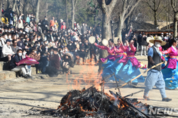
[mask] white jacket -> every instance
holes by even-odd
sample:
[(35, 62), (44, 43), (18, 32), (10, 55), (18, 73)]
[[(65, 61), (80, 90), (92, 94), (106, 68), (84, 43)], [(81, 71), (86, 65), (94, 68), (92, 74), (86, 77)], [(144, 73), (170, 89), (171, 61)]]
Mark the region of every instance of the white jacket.
[(11, 46), (7, 46), (6, 43), (4, 46), (3, 44), (2, 53), (3, 53), (3, 57), (5, 57), (9, 55), (9, 54), (13, 55), (14, 53), (12, 50)]

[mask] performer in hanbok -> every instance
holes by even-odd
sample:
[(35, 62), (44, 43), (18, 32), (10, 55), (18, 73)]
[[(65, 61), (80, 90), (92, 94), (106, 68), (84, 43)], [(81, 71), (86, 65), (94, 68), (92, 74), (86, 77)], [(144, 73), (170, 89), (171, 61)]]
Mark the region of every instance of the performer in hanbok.
[(121, 43), (119, 39), (117, 45), (118, 46), (114, 46), (113, 42), (111, 39), (109, 42), (109, 47), (105, 46), (101, 46), (96, 43), (95, 42), (95, 46), (103, 50), (107, 50), (109, 55), (105, 58), (101, 58), (101, 60), (103, 63), (108, 59), (114, 61), (115, 61), (116, 58), (122, 58), (120, 57), (125, 56), (127, 55), (123, 53), (125, 52), (121, 49)]
[[(121, 44), (119, 40), (118, 41), (117, 47), (114, 46), (113, 40), (111, 40), (110, 39), (109, 44), (108, 48), (107, 46), (99, 46), (99, 45), (95, 43), (95, 47), (96, 46), (101, 49), (103, 50), (107, 50), (109, 55), (110, 56), (108, 56), (105, 58), (101, 58), (101, 60), (104, 64), (102, 65), (104, 69), (103, 68), (102, 77), (106, 77), (110, 76), (109, 79), (109, 80), (114, 81), (115, 79), (113, 75), (114, 73), (117, 76), (118, 73), (117, 72), (118, 68), (121, 68), (122, 65), (119, 65), (117, 62), (124, 57), (126, 57), (126, 54), (123, 53), (125, 52), (121, 49), (120, 44)], [(105, 64), (104, 62), (107, 60), (107, 61)]]
[(167, 65), (162, 69), (163, 76), (165, 81), (166, 87), (168, 89), (177, 89), (178, 87), (178, 64), (177, 59), (178, 53), (178, 49), (176, 48), (177, 44), (176, 40), (172, 40), (171, 44), (173, 45), (167, 50), (163, 51), (162, 50), (162, 54), (169, 54)]
[[(123, 64), (122, 69), (121, 67), (119, 71), (118, 72), (118, 77), (121, 81), (128, 82), (132, 79), (136, 77), (142, 73), (140, 72), (139, 68), (144, 69), (146, 69), (146, 65), (141, 64), (136, 58), (135, 55), (136, 50), (137, 50), (135, 46), (134, 48), (134, 42), (132, 39), (129, 44), (127, 40), (126, 42), (126, 46), (121, 45), (122, 50), (127, 53), (127, 58), (123, 59), (125, 58), (119, 60), (118, 63)], [(145, 81), (144, 77), (142, 76), (138, 78), (131, 83), (129, 84), (134, 85), (138, 85), (136, 84), (141, 83)]]

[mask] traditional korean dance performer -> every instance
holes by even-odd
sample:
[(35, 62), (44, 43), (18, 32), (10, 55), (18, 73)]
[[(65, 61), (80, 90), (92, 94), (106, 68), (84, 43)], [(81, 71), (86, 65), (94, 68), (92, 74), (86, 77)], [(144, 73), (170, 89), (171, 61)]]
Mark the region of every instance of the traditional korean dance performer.
[(166, 51), (162, 51), (162, 54), (169, 54), (167, 65), (166, 64), (165, 68), (162, 69), (163, 76), (165, 81), (166, 87), (168, 89), (177, 89), (178, 87), (178, 64), (177, 59), (178, 53), (178, 49), (176, 48), (177, 44), (176, 40), (172, 40), (171, 44), (173, 45), (167, 50)]
[[(118, 63), (123, 64), (122, 68), (118, 71), (118, 75), (119, 75), (118, 77), (121, 81), (128, 82), (132, 79), (139, 75), (140, 74), (142, 73), (140, 72), (139, 68), (144, 69), (146, 69), (146, 65), (141, 64), (135, 57), (136, 47), (134, 47), (134, 42), (132, 39), (129, 44), (127, 40), (126, 42), (126, 46), (121, 45), (123, 46), (121, 46), (122, 50), (126, 52), (127, 54), (127, 56), (124, 60), (124, 58), (119, 60)], [(140, 82), (144, 82), (145, 80), (143, 76), (142, 76), (138, 78), (132, 82), (132, 85), (136, 85)]]
[(96, 43), (95, 42), (95, 46), (103, 50), (107, 50), (109, 55), (110, 56), (108, 56), (105, 58), (101, 58), (101, 60), (103, 63), (108, 59), (114, 61), (115, 61), (115, 59), (123, 57), (121, 56), (126, 56), (126, 52), (125, 54), (121, 47), (121, 42), (118, 38), (118, 41), (117, 46), (114, 46), (113, 40), (110, 40), (109, 43), (109, 47), (105, 46), (101, 46)]
[[(144, 99), (145, 99), (149, 100), (148, 95), (149, 91), (155, 86), (159, 89), (162, 97), (162, 101), (171, 101), (171, 99), (167, 98), (165, 91), (165, 82), (163, 78), (163, 75), (161, 69), (162, 69), (161, 65), (159, 66), (158, 66), (148, 71), (147, 76), (145, 83), (145, 87), (144, 96), (143, 95)], [(160, 53), (159, 48), (162, 44), (162, 46), (166, 44), (166, 42), (162, 41), (162, 38), (160, 37), (156, 37), (155, 39), (149, 41), (155, 45), (150, 48), (149, 47), (148, 54), (148, 67), (151, 68), (156, 65), (162, 62), (161, 55), (161, 51)]]
[[(117, 77), (118, 72), (117, 74), (118, 71), (116, 70), (118, 70), (122, 67), (121, 63), (120, 66), (118, 62), (117, 64), (118, 61), (124, 57), (126, 57), (126, 53), (125, 55), (124, 52), (121, 48), (120, 46), (121, 44), (119, 40), (118, 41), (117, 47), (114, 46), (113, 40), (109, 40), (109, 47), (105, 46), (100, 46), (96, 44), (94, 45), (103, 50), (107, 50), (109, 55), (109, 56), (105, 58), (101, 58), (101, 60), (104, 64), (102, 65), (104, 69), (103, 68), (102, 77), (107, 77), (109, 76), (111, 77), (108, 79), (114, 81), (115, 79), (113, 75), (113, 74), (115, 74)], [(107, 60), (107, 61), (105, 64), (104, 62)], [(111, 76), (109, 75), (111, 75), (113, 76)]]

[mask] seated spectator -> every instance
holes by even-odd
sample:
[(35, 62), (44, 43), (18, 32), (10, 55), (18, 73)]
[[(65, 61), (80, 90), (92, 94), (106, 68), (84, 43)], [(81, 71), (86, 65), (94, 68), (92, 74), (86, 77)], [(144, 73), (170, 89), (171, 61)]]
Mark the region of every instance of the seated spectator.
[(6, 44), (4, 44), (2, 48), (2, 52), (3, 56), (2, 61), (10, 61), (11, 59), (11, 57), (14, 53), (10, 45), (11, 44), (11, 40), (9, 39), (8, 39), (6, 40)]
[(31, 53), (29, 55), (30, 58), (33, 58), (38, 61), (40, 60), (40, 53), (37, 54), (37, 53), (36, 49), (33, 49)]
[(30, 78), (30, 75), (28, 75), (26, 70), (25, 65), (23, 65), (17, 66), (16, 63), (18, 63), (21, 59), (22, 61), (22, 51), (20, 48), (17, 52), (17, 54), (15, 54), (15, 55), (10, 62), (10, 69), (15, 72), (20, 72), (20, 75), (25, 78)]
[(26, 48), (25, 47), (22, 39), (18, 39), (17, 44), (17, 46), (21, 48), (22, 49)]
[[(30, 52), (29, 57), (34, 59), (38, 61), (39, 63), (40, 59), (41, 54), (39, 52), (38, 55), (36, 49), (33, 49), (31, 53)], [(36, 69), (36, 72), (38, 75), (40, 67), (39, 64), (37, 64), (35, 65)]]
[(16, 51), (20, 48), (17, 46), (17, 41), (15, 40), (13, 40), (13, 45), (11, 47), (13, 52), (16, 53), (18, 52)]
[[(22, 59), (24, 59), (30, 56), (27, 55), (27, 51), (28, 50), (24, 49), (22, 51)], [(27, 65), (25, 66), (27, 70), (27, 74), (31, 76), (31, 65)]]

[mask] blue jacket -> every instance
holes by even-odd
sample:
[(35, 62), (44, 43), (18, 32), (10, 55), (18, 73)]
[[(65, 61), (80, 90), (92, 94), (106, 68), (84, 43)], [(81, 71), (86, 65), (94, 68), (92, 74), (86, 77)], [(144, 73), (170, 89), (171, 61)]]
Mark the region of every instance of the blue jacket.
[(16, 63), (18, 63), (21, 59), (22, 61), (22, 57), (18, 56), (18, 54), (15, 54), (14, 58), (13, 56), (10, 62), (10, 69), (12, 69), (16, 67), (17, 66)]

